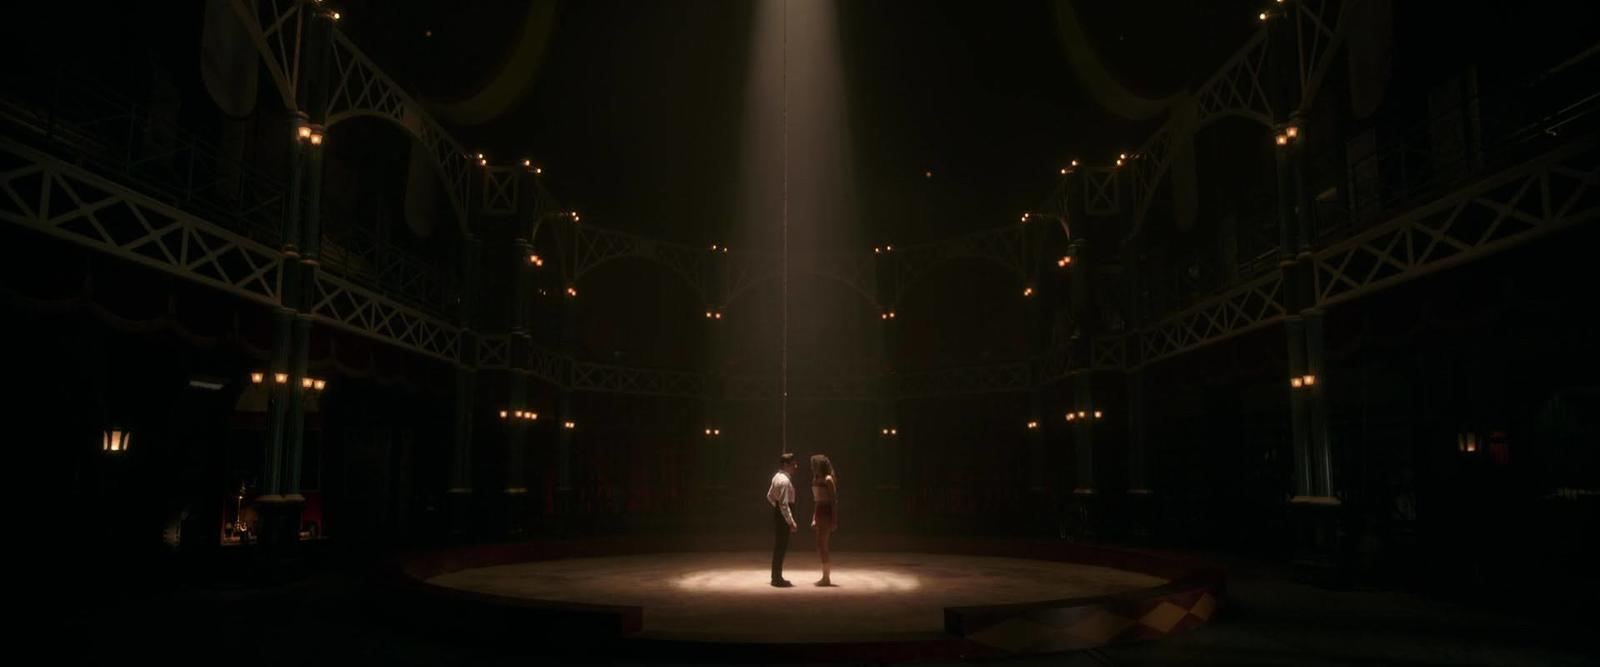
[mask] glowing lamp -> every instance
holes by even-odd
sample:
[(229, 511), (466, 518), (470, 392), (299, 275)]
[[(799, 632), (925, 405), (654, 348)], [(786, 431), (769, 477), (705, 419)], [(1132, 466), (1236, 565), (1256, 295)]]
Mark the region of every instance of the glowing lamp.
[(874, 254), (880, 254), (882, 249), (878, 247), (874, 247), (873, 250)]
[(710, 311), (706, 311), (704, 316), (708, 319), (712, 319), (712, 312)]
[(103, 431), (102, 446), (103, 451), (116, 453), (125, 452), (129, 449), (129, 441), (131, 433), (127, 430), (120, 428), (113, 428)]
[(722, 315), (719, 311), (714, 314), (714, 319), (718, 320), (722, 319)]
[(1267, 13), (1263, 12), (1261, 12), (1258, 16), (1259, 20), (1264, 21), (1266, 21), (1268, 17)]
[(930, 170), (925, 170), (924, 173), (925, 178), (930, 178), (930, 180), (933, 176), (933, 172)]
[(1038, 421), (1030, 421), (1025, 425), (1029, 429), (1038, 429)]
[(572, 421), (565, 421), (563, 425), (564, 428), (570, 430), (575, 429), (576, 424)]
[(565, 291), (569, 297), (577, 297), (577, 290), (572, 286), (568, 286)]
[(541, 257), (536, 254), (530, 254), (529, 259), (530, 263), (537, 267), (542, 267), (544, 262)]
[(312, 131), (308, 125), (299, 125), (296, 130), (297, 138), (301, 140), (307, 140), (311, 137)]
[(888, 252), (892, 252), (892, 245), (886, 245), (885, 247), (885, 251)]
[(532, 421), (538, 419), (538, 413), (530, 411), (524, 413), (525, 419)]
[(307, 389), (312, 388), (313, 384), (313, 379), (309, 377), (301, 377), (301, 384), (302, 388)]
[(1120, 153), (1118, 158), (1119, 160), (1123, 160), (1127, 159), (1128, 155), (1125, 153)]
[(1286, 134), (1278, 134), (1275, 139), (1276, 145), (1281, 146), (1285, 146), (1288, 142), (1288, 138)]
[(1085, 418), (1088, 416), (1086, 411), (1080, 411), (1077, 413), (1079, 418)]
[(342, 15), (338, 12), (333, 12), (331, 15), (334, 20), (336, 21), (341, 19)]
[(711, 429), (708, 428), (704, 431), (707, 436), (711, 435)]
[(1065, 175), (1068, 173), (1068, 168), (1064, 167), (1060, 169), (1060, 174)]
[(891, 428), (890, 427), (889, 432), (890, 436), (897, 435), (897, 428)]
[(1021, 216), (1021, 222), (1025, 223), (1026, 222), (1027, 222), (1029, 218), (1029, 214), (1026, 213)]
[(1292, 388), (1301, 388), (1303, 385), (1303, 377), (1292, 377), (1290, 383)]
[(1286, 128), (1285, 133), (1288, 138), (1293, 139), (1298, 137), (1298, 128), (1295, 126), (1290, 126)]
[(1070, 161), (1070, 167), (1077, 168), (1075, 167), (1079, 166), (1079, 162), (1075, 159)]
[(1094, 418), (1099, 419), (1103, 417), (1103, 412), (1099, 410), (1095, 410), (1093, 414)]
[(475, 153), (475, 158), (479, 160), (484, 160), (485, 156), (483, 153)]
[(1057, 263), (1058, 267), (1065, 268), (1072, 262), (1072, 258), (1069, 256), (1064, 256), (1059, 259)]
[(1027, 297), (1031, 297), (1034, 291), (1032, 287), (1029, 286), (1024, 288), (1023, 292), (1023, 296)]
[(1316, 381), (1316, 376), (1313, 374), (1307, 374), (1303, 376), (1303, 384), (1308, 387), (1314, 385)]
[(264, 380), (264, 373), (260, 372), (251, 372), (250, 377), (252, 384), (261, 384)]
[(718, 436), (720, 436), (720, 429), (713, 429), (713, 435)]
[(1123, 160), (1124, 159), (1120, 158), (1115, 161), (1115, 167), (1119, 167), (1123, 165)]
[(319, 132), (313, 131), (309, 136), (309, 141), (312, 146), (320, 146), (323, 141), (323, 134)]
[(324, 379), (316, 379), (313, 384), (313, 389), (317, 391), (323, 391), (326, 387), (328, 382)]
[(479, 158), (478, 162), (480, 166), (484, 166), (485, 167), (487, 166), (487, 162), (485, 158)]
[(274, 379), (276, 383), (281, 384), (285, 384), (288, 382), (289, 376), (287, 373), (280, 373), (274, 373)]
[(542, 175), (542, 167), (535, 167), (533, 172), (537, 175)]
[(1077, 417), (1076, 413), (1070, 412), (1065, 415), (1066, 420), (1070, 422), (1071, 421), (1075, 421), (1076, 417)]
[(527, 167), (531, 167), (531, 160), (525, 159), (521, 162), (525, 168)]

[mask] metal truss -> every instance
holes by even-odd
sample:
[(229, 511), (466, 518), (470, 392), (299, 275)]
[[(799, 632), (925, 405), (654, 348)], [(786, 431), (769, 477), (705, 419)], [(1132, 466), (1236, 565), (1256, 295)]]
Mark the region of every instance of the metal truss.
[(1074, 352), (1074, 346), (1069, 344), (1052, 347), (1035, 360), (1035, 378), (1039, 386), (1046, 386), (1060, 381), (1079, 368)]
[(997, 264), (1014, 274), (1020, 282), (1028, 279), (1031, 266), (1027, 256), (1026, 225), (1018, 224), (964, 235), (938, 241), (920, 244), (883, 253), (890, 264), (889, 269), (892, 280), (891, 301), (897, 303), (920, 280), (924, 278), (940, 265), (953, 260), (968, 258), (986, 260)]
[(1444, 268), (1469, 262), (1564, 228), (1595, 219), (1600, 212), (1600, 199), (1596, 196), (1600, 162), (1595, 140), (1591, 139), (1551, 153), (1472, 184), (1456, 192), (1349, 239), (1317, 252), (1314, 259), (1317, 304), (1324, 307), (1347, 301)]
[(511, 215), (516, 213), (518, 209), (521, 178), (526, 169), (518, 167), (492, 166), (494, 167), (482, 167), (483, 179), (481, 212), (490, 215)]
[(1103, 336), (1092, 339), (1090, 347), (1091, 357), (1091, 369), (1098, 371), (1120, 371), (1125, 370), (1127, 357), (1127, 336)]
[(572, 363), (571, 389), (577, 391), (594, 391), (610, 393), (695, 398), (701, 398), (707, 395), (705, 374), (694, 372), (628, 367), (586, 362)]
[(895, 394), (897, 398), (921, 398), (951, 395), (963, 395), (1030, 391), (1034, 386), (1032, 381), (1034, 364), (1026, 361), (898, 373), (895, 377)]
[[(427, 148), (442, 179), (461, 228), (466, 229), (471, 170), (476, 165), (466, 152), (425, 109), (407, 94), (334, 26), (331, 52), (333, 80), (325, 124), (330, 127), (347, 118), (364, 115), (388, 119), (408, 132)], [(288, 110), (301, 110), (297, 96), (303, 34), (310, 15), (303, 0), (231, 0), (232, 8), (250, 36)]]
[(232, 0), (230, 4), (234, 12), (246, 29), (286, 107), (291, 110), (297, 109), (298, 74), (297, 59), (302, 31), (302, 0)]
[[(820, 401), (876, 401), (886, 397), (888, 376), (879, 374), (869, 375), (852, 375), (836, 373), (803, 373), (789, 376), (788, 387), (789, 400)], [(722, 394), (709, 397), (737, 401), (781, 400), (783, 396), (783, 383), (777, 374), (722, 375)]]
[(634, 234), (582, 224), (573, 223), (573, 257), (567, 279), (573, 283), (607, 262), (623, 258), (640, 258), (660, 264), (682, 277), (691, 289), (706, 306), (714, 305), (711, 298), (712, 252), (707, 249), (651, 239)]
[(1140, 352), (1139, 366), (1146, 365), (1277, 322), (1285, 316), (1282, 273), (1273, 272), (1241, 284), (1221, 294), (1163, 319), (1133, 334), (1137, 339)]
[(331, 51), (334, 80), (331, 90), (326, 124), (330, 127), (345, 119), (364, 115), (387, 119), (407, 131), (429, 151), (447, 192), (461, 228), (466, 230), (471, 170), (478, 167), (462, 146), (444, 130), (442, 126), (385, 74), (343, 34), (335, 29)]
[(478, 346), (477, 361), (479, 369), (504, 370), (509, 367), (510, 355), (510, 336), (503, 334), (497, 335), (483, 335), (478, 338)]
[(1297, 68), (1300, 97), (1297, 108), (1302, 112), (1309, 109), (1333, 60), (1333, 56), (1345, 38), (1346, 10), (1352, 2), (1360, 2), (1364, 0), (1296, 0), (1291, 8), (1295, 22), (1296, 39), (1298, 53)]
[(31, 229), (267, 305), (282, 304), (283, 256), (278, 250), (229, 231), (75, 166), (15, 144), (8, 137), (0, 143), (0, 218)]
[(402, 348), (451, 363), (458, 362), (461, 333), (459, 327), (395, 301), (373, 291), (332, 275), (318, 272), (315, 282), (315, 301), (310, 310), (312, 318), (336, 327), (388, 342)]
[(1118, 173), (1120, 169), (1108, 167), (1097, 167), (1095, 168), (1080, 168), (1083, 191), (1084, 212), (1089, 215), (1102, 216), (1110, 216), (1119, 214), (1121, 210), (1121, 202)]
[[(1228, 116), (1236, 116), (1252, 119), (1268, 126), (1272, 124), (1273, 114), (1263, 81), (1266, 75), (1267, 40), (1265, 31), (1259, 31), (1195, 91), (1198, 117), (1195, 130)], [(1188, 137), (1176, 137), (1175, 118), (1166, 123), (1138, 149), (1129, 166), (1133, 180), (1134, 230), (1140, 229), (1154, 199), (1154, 193), (1171, 164), (1175, 140), (1188, 140)]]

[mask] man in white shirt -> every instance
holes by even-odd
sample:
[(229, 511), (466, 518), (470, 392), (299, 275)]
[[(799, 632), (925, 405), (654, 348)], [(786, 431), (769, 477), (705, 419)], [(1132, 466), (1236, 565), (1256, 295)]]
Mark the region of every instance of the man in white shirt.
[(784, 453), (779, 458), (780, 469), (772, 478), (767, 495), (767, 500), (773, 508), (772, 516), (775, 540), (772, 560), (771, 585), (775, 587), (792, 587), (792, 583), (782, 577), (782, 569), (790, 535), (797, 532), (797, 525), (792, 515), (791, 506), (795, 501), (795, 493), (791, 478), (798, 466), (793, 453)]

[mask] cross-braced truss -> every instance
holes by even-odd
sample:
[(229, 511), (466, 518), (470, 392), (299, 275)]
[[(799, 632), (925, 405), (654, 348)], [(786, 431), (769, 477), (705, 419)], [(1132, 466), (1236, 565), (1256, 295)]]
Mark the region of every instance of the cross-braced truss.
[(652, 239), (625, 232), (582, 224), (573, 223), (574, 253), (568, 280), (575, 282), (605, 263), (622, 258), (638, 258), (658, 263), (682, 277), (703, 304), (711, 305), (712, 253), (708, 249)]
[(478, 348), (477, 361), (479, 369), (502, 370), (508, 369), (510, 358), (510, 339), (508, 335), (499, 334), (497, 335), (486, 335), (478, 337)]
[(296, 56), (302, 35), (302, 0), (231, 0), (230, 4), (235, 15), (245, 27), (286, 107), (291, 110), (297, 109), (298, 73)]
[(319, 272), (315, 281), (315, 300), (310, 310), (312, 317), (333, 326), (378, 339), (421, 354), (452, 363), (457, 362), (461, 337), (458, 327), (340, 278)]
[(1309, 109), (1333, 60), (1333, 56), (1344, 39), (1346, 30), (1345, 12), (1351, 3), (1372, 0), (1297, 0), (1292, 8), (1295, 23), (1298, 63), (1299, 102), (1297, 108), (1303, 111)]
[(695, 398), (702, 398), (707, 394), (704, 374), (695, 372), (630, 367), (584, 362), (577, 362), (572, 365), (572, 380), (570, 388), (576, 391), (593, 391), (610, 393)]
[(1138, 340), (1141, 364), (1148, 364), (1256, 329), (1282, 319), (1285, 314), (1282, 273), (1274, 272), (1239, 285), (1219, 295), (1165, 318), (1134, 334)]
[(327, 111), (327, 125), (331, 126), (346, 118), (363, 115), (387, 119), (409, 132), (427, 149), (442, 180), (461, 227), (465, 229), (470, 190), (471, 172), (476, 165), (461, 145), (414, 100), (386, 75), (344, 35), (335, 30), (331, 52), (334, 77)]
[(482, 212), (491, 215), (509, 215), (517, 213), (521, 179), (525, 170), (519, 167), (494, 166), (480, 168), (483, 174), (482, 201)]
[(1557, 230), (1595, 219), (1600, 212), (1600, 188), (1596, 188), (1600, 156), (1592, 139), (1554, 152), (1475, 183), (1430, 204), (1412, 210), (1387, 223), (1318, 252), (1314, 259), (1317, 305), (1334, 305), (1440, 269), (1478, 259)]
[(916, 283), (944, 263), (960, 259), (977, 259), (990, 261), (1011, 272), (1021, 282), (1028, 280), (1030, 267), (1025, 239), (1026, 226), (1018, 224), (964, 235), (937, 241), (886, 251), (892, 278), (892, 301), (898, 303)]
[(1118, 215), (1121, 210), (1121, 202), (1118, 173), (1119, 169), (1106, 167), (1080, 168), (1083, 191), (1084, 212), (1089, 215), (1102, 216)]
[(4, 140), (0, 148), (0, 218), (80, 245), (265, 304), (280, 305), (283, 258), (280, 252), (59, 160)]

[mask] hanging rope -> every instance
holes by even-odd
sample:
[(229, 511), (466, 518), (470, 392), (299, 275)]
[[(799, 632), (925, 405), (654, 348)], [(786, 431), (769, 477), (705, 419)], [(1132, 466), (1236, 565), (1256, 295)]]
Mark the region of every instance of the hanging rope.
[(782, 322), (780, 371), (781, 379), (781, 397), (780, 420), (782, 453), (788, 453), (787, 440), (787, 379), (788, 307), (788, 236), (787, 232), (788, 198), (788, 181), (787, 64), (787, 0), (784, 0), (782, 8), (783, 12), (782, 97), (782, 123), (783, 145), (782, 152), (783, 168), (782, 215), (781, 219), (782, 237), (781, 278)]

